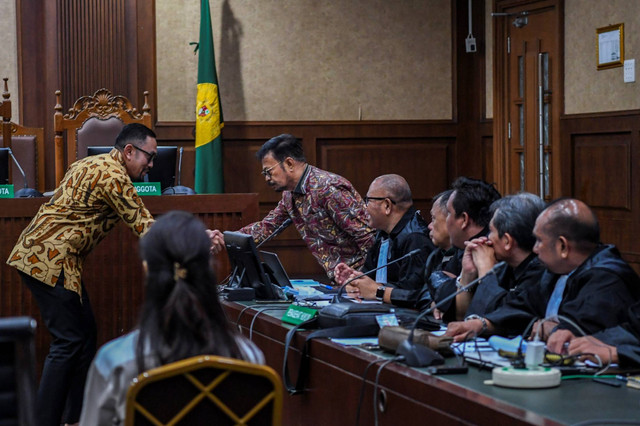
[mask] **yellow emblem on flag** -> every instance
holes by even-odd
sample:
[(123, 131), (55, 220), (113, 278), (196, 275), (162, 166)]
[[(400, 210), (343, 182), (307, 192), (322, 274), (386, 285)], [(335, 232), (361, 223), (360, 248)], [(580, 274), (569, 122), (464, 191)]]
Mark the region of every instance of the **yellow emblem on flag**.
[(198, 83), (196, 114), (196, 140), (195, 144), (196, 148), (211, 142), (219, 136), (223, 126), (220, 122), (220, 114), (218, 88), (217, 84), (209, 83)]

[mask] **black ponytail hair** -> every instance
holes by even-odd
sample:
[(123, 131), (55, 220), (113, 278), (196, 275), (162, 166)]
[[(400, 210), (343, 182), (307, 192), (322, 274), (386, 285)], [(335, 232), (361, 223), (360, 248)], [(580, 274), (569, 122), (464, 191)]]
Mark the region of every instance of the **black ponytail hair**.
[(160, 217), (140, 240), (140, 253), (147, 266), (146, 277), (146, 293), (139, 320), (139, 336), (136, 352), (137, 363), (140, 373), (151, 367), (145, 365), (145, 355), (155, 355), (164, 364), (202, 354), (210, 354), (238, 358), (241, 354), (218, 299), (215, 275), (210, 262), (210, 241), (203, 223), (191, 214), (183, 211), (172, 211)]

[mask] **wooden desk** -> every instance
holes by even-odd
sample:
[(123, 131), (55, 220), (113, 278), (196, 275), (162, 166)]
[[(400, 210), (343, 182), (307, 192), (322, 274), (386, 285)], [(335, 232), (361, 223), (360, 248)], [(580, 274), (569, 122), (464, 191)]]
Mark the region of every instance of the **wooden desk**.
[[(380, 374), (379, 401), (384, 400), (384, 412), (378, 411), (379, 425), (413, 425), (466, 424), (505, 425), (533, 424), (542, 425), (570, 424), (585, 420), (602, 418), (636, 420), (640, 419), (640, 391), (624, 387), (614, 388), (584, 380), (563, 382), (559, 388), (536, 390), (508, 389), (485, 385), (483, 381), (490, 378), (490, 372), (470, 367), (468, 375), (430, 376), (422, 369), (413, 369), (400, 364), (390, 364)], [(370, 362), (381, 358), (378, 354), (351, 347), (344, 347), (324, 339), (312, 340), (310, 348), (311, 360), (306, 392), (301, 395), (285, 396), (284, 402), (283, 425), (309, 424), (330, 425), (355, 424), (356, 411), (362, 380), (361, 376)], [(253, 325), (252, 339), (263, 351), (269, 365), (281, 374), (284, 349), (284, 339), (289, 327), (278, 319), (283, 312), (271, 311), (259, 314)], [(360, 425), (373, 425), (372, 394), (377, 364), (368, 373)], [(236, 321), (244, 306), (233, 302), (223, 302), (230, 321)], [(240, 323), (246, 334), (256, 314), (256, 310), (247, 310), (241, 316)], [(290, 374), (296, 379), (300, 351), (292, 348), (290, 356)], [(300, 348), (303, 340), (300, 336), (294, 343), (295, 348)]]
[[(98, 346), (131, 330), (136, 323), (143, 296), (143, 280), (141, 262), (138, 252), (138, 238), (120, 222), (87, 258), (83, 270), (83, 280), (87, 287), (98, 326)], [(30, 315), (39, 322), (36, 338), (36, 351), (41, 366), (49, 341), (49, 336), (42, 324), (38, 310), (29, 291), (22, 283), (16, 270), (5, 263), (22, 230), (27, 226), (42, 204), (49, 199), (40, 198), (36, 199), (0, 199), (0, 316)], [(171, 210), (183, 210), (191, 212), (197, 216), (211, 229), (236, 229), (258, 219), (258, 194), (223, 194), (215, 195), (142, 197), (146, 206), (155, 217)], [(217, 257), (217, 271), (219, 280), (228, 274), (229, 268), (226, 253)]]

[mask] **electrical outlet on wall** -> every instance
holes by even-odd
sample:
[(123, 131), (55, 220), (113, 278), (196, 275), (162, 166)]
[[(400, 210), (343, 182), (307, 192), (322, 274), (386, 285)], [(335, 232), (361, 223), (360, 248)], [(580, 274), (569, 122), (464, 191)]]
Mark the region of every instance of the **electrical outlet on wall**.
[(624, 60), (624, 69), (623, 80), (626, 84), (627, 83), (635, 82), (635, 59)]
[(466, 48), (466, 52), (469, 53), (473, 53), (477, 51), (476, 40), (475, 38), (470, 35), (465, 40)]

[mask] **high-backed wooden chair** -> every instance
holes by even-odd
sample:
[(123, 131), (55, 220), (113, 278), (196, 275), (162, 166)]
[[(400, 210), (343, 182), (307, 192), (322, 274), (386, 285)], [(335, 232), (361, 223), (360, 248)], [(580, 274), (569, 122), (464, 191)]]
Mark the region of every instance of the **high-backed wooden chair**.
[(197, 356), (147, 371), (134, 380), (128, 391), (125, 420), (125, 426), (170, 425), (187, 425), (191, 426), (232, 424), (237, 425), (277, 425), (281, 423), (283, 395), (282, 383), (276, 372), (268, 366), (257, 365), (236, 359), (214, 356)]
[(54, 119), (55, 143), (55, 172), (56, 184), (61, 181), (69, 165), (78, 159), (87, 156), (87, 146), (98, 146), (113, 145), (116, 137), (125, 124), (134, 123), (141, 123), (151, 128), (152, 123), (148, 101), (148, 91), (144, 91), (144, 103), (141, 114), (126, 97), (119, 95), (113, 95), (108, 89), (98, 89), (92, 96), (83, 96), (78, 99), (68, 113), (63, 115), (63, 108), (61, 104), (61, 90), (56, 91), (56, 101)]
[[(40, 192), (44, 192), (45, 188), (45, 166), (44, 143), (44, 128), (28, 127), (12, 122), (10, 93), (8, 91), (8, 78), (4, 78), (4, 87), (2, 104), (0, 104), (0, 116), (2, 116), (2, 129), (0, 141), (0, 146), (5, 147), (9, 147), (25, 172), (28, 188), (37, 188)], [(24, 183), (22, 176), (17, 167), (12, 167), (11, 182), (15, 185), (16, 190), (22, 187)]]
[(8, 78), (3, 78), (4, 82), (4, 89), (2, 95), (2, 101), (0, 101), (0, 117), (2, 117), (2, 131), (0, 134), (3, 138), (8, 137), (8, 133), (4, 134), (9, 130), (5, 130), (5, 122), (9, 123), (11, 119), (11, 107), (10, 94), (8, 90)]

